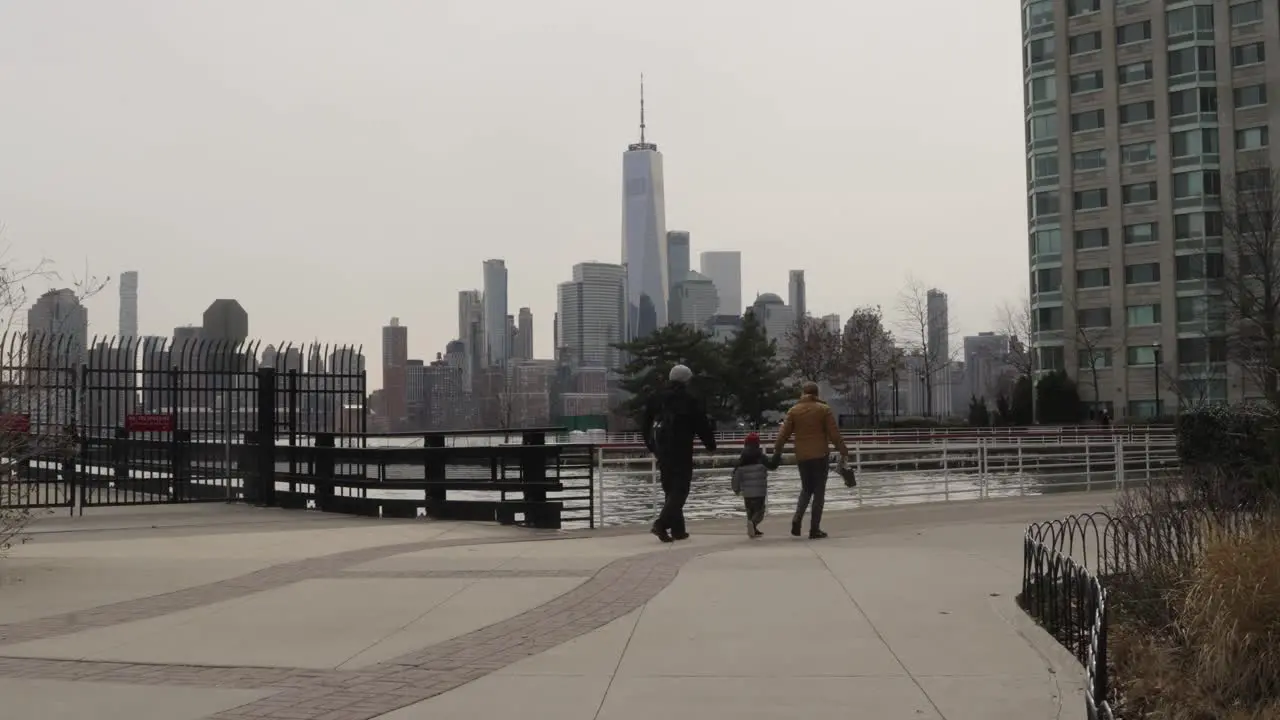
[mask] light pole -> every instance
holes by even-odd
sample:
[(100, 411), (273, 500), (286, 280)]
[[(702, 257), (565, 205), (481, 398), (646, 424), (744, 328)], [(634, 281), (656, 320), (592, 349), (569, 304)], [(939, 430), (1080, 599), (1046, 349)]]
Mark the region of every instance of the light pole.
[(1161, 363), (1161, 344), (1157, 339), (1152, 345), (1154, 357), (1153, 370), (1154, 415), (1153, 419), (1159, 419), (1161, 416), (1160, 408), (1159, 375)]
[(891, 361), (890, 365), (892, 386), (893, 395), (892, 398), (892, 408), (893, 422), (896, 424), (898, 416), (899, 391), (898, 378), (898, 361), (896, 355)]

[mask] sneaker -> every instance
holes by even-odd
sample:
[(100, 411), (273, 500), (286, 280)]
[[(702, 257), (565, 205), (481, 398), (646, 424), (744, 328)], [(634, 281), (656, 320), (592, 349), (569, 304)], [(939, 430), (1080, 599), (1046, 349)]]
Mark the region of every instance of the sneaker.
[(801, 536), (801, 525), (800, 521), (793, 521), (791, 527), (790, 531), (792, 536), (799, 537)]
[(653, 527), (650, 532), (657, 537), (662, 543), (671, 543), (673, 539), (664, 528)]
[(746, 530), (748, 538), (754, 538), (758, 534), (755, 528), (754, 523), (749, 519), (747, 519), (746, 524)]
[(753, 528), (756, 536), (758, 537), (764, 534), (760, 531), (758, 525), (753, 523)]
[(671, 538), (676, 541), (687, 540), (691, 535), (687, 532), (679, 532), (677, 533), (672, 533)]
[(812, 529), (809, 534), (809, 539), (823, 539), (828, 537), (827, 533), (818, 529)]

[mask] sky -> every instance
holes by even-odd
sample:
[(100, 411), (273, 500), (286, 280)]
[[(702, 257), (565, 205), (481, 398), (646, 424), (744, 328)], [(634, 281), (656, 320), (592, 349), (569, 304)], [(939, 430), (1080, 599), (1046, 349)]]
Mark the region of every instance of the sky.
[[(510, 313), (528, 305), (535, 318), (535, 356), (551, 357), (556, 287), (579, 261), (621, 262), (621, 154), (638, 136), (638, 81), (645, 73), (648, 137), (664, 153), (667, 226), (691, 232), (693, 256), (713, 249), (742, 251), (744, 302), (765, 291), (787, 296), (788, 269), (805, 269), (810, 313), (847, 315), (859, 305), (879, 305), (892, 317), (908, 276), (949, 293), (952, 329), (961, 335), (996, 328), (997, 305), (1026, 294), (1027, 258), (1019, 10), (1003, 3), (713, 0), (653, 0), (629, 4), (600, 0), (190, 0), (10, 0), (0, 4), (0, 244), (10, 268), (49, 259), (64, 278), (28, 285), (29, 297), (82, 276), (139, 271), (139, 323), (142, 334), (168, 335), (176, 325), (196, 324), (214, 298), (236, 298), (249, 312), (250, 334), (267, 342), (304, 341), (364, 345), (373, 387), (380, 386), (380, 328), (394, 316), (409, 328), (410, 357), (434, 358), (457, 333), (457, 292), (480, 287), (482, 260), (502, 257), (508, 266)], [(88, 301), (91, 335), (117, 332), (117, 285), (112, 282)]]

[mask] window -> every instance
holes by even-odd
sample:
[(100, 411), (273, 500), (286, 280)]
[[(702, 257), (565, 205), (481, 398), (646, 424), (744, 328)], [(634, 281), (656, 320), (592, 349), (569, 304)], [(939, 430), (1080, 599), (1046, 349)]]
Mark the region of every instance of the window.
[(1152, 35), (1151, 21), (1147, 20), (1121, 25), (1116, 28), (1116, 37), (1117, 45), (1124, 45), (1143, 41), (1151, 39)]
[(1110, 286), (1110, 275), (1109, 268), (1095, 268), (1091, 269), (1077, 270), (1076, 285), (1078, 289), (1105, 288)]
[(1063, 329), (1063, 311), (1062, 307), (1053, 307), (1051, 308), (1037, 308), (1034, 316), (1035, 332), (1055, 331), (1059, 331)]
[(1262, 3), (1258, 0), (1253, 0), (1250, 2), (1246, 2), (1230, 6), (1230, 18), (1232, 26), (1237, 26), (1262, 21)]
[[(1265, 191), (1269, 193), (1272, 184), (1271, 177), (1271, 171), (1265, 167), (1236, 172), (1235, 180), (1235, 189), (1240, 192)], [(1260, 207), (1257, 212), (1264, 212), (1270, 215), (1270, 211)], [(1249, 212), (1246, 208), (1243, 212)]]
[(1057, 191), (1047, 191), (1037, 193), (1031, 198), (1032, 212), (1032, 217), (1039, 217), (1047, 215), (1054, 215), (1059, 213), (1059, 197)]
[(1111, 307), (1101, 307), (1099, 308), (1089, 308), (1077, 310), (1077, 325), (1082, 328), (1090, 328), (1111, 327)]
[(1147, 81), (1153, 79), (1153, 62), (1148, 60), (1122, 65), (1118, 69), (1119, 84), (1124, 85)]
[(1269, 131), (1268, 126), (1252, 127), (1235, 131), (1235, 143), (1236, 149), (1241, 151), (1267, 147), (1269, 143)]
[(1120, 121), (1121, 125), (1149, 121), (1154, 120), (1154, 101), (1143, 101), (1121, 105), (1119, 109)]
[(1184, 281), (1222, 278), (1224, 269), (1222, 253), (1206, 253), (1193, 255), (1179, 255), (1175, 257), (1175, 272), (1177, 281)]
[(1065, 351), (1063, 347), (1059, 346), (1049, 346), (1040, 348), (1040, 369), (1046, 371), (1065, 370)]
[(1197, 46), (1168, 51), (1168, 73), (1170, 77), (1199, 71), (1206, 72), (1215, 70), (1214, 46), (1197, 45)]
[(1096, 109), (1072, 114), (1071, 119), (1071, 129), (1073, 133), (1083, 132), (1100, 129), (1105, 126), (1105, 118), (1103, 109)]
[(1190, 172), (1174, 173), (1173, 178), (1174, 184), (1173, 197), (1178, 199), (1207, 196), (1212, 197), (1221, 195), (1221, 183), (1219, 171), (1191, 171)]
[(1128, 346), (1126, 353), (1126, 364), (1129, 366), (1155, 365), (1156, 348), (1149, 345), (1141, 345), (1137, 346)]
[(1032, 252), (1036, 255), (1055, 255), (1061, 253), (1061, 231), (1056, 229), (1039, 231), (1032, 235)]
[(1155, 182), (1147, 182), (1126, 185), (1122, 187), (1122, 200), (1124, 205), (1153, 202), (1157, 200), (1157, 191)]
[(1079, 364), (1079, 368), (1083, 370), (1089, 370), (1109, 368), (1112, 366), (1112, 351), (1108, 348), (1094, 348), (1091, 352), (1082, 347), (1077, 350), (1077, 357)]
[(1199, 212), (1201, 213), (1179, 214), (1174, 216), (1175, 240), (1195, 239), (1210, 237), (1222, 237), (1223, 231), (1222, 217), (1220, 212)]
[(1056, 153), (1049, 154), (1037, 154), (1032, 156), (1028, 161), (1031, 177), (1036, 180), (1043, 180), (1052, 178), (1056, 178), (1059, 174), (1058, 157)]
[(1149, 222), (1135, 224), (1125, 225), (1123, 229), (1124, 244), (1138, 244), (1155, 242), (1158, 239), (1156, 223)]
[(1238, 109), (1266, 104), (1267, 100), (1265, 84), (1259, 84), (1237, 88), (1233, 89), (1234, 107)]
[(1081, 151), (1073, 154), (1073, 169), (1076, 171), (1083, 171), (1096, 170), (1105, 168), (1106, 164), (1105, 151), (1102, 149), (1094, 149), (1092, 150)]
[(1044, 268), (1036, 271), (1033, 276), (1035, 283), (1035, 292), (1056, 292), (1061, 290), (1061, 268)]
[(1183, 90), (1170, 93), (1170, 117), (1199, 113), (1216, 113), (1218, 108), (1217, 88), (1201, 87)]
[(1238, 67), (1262, 63), (1265, 61), (1265, 46), (1263, 42), (1257, 42), (1244, 45), (1236, 46), (1232, 48), (1232, 59), (1233, 67)]
[(1056, 113), (1050, 113), (1046, 114), (1033, 116), (1028, 123), (1028, 142), (1034, 142), (1053, 139), (1052, 140), (1056, 141), (1058, 132), (1056, 120)]
[(1204, 296), (1177, 298), (1176, 317), (1178, 323), (1202, 322), (1208, 318), (1208, 298)]
[(1076, 55), (1101, 50), (1101, 32), (1095, 31), (1069, 37), (1069, 54)]
[(1074, 209), (1078, 211), (1092, 210), (1106, 208), (1108, 204), (1107, 199), (1107, 192), (1106, 188), (1097, 188), (1088, 190), (1078, 191), (1074, 193)]
[(1028, 65), (1054, 60), (1056, 50), (1054, 38), (1052, 36), (1033, 40), (1027, 43), (1026, 60)]
[(1177, 346), (1178, 360), (1179, 364), (1226, 362), (1227, 358), (1226, 345), (1226, 337), (1212, 337), (1182, 338), (1178, 340)]
[(1202, 5), (1194, 7), (1188, 7), (1166, 12), (1166, 18), (1167, 35), (1170, 37), (1193, 32), (1197, 30), (1212, 30), (1214, 26), (1212, 5)]
[(1146, 141), (1121, 146), (1122, 164), (1127, 165), (1153, 161), (1155, 158), (1155, 145), (1154, 141)]
[(1107, 228), (1094, 228), (1075, 231), (1075, 248), (1078, 250), (1085, 250), (1103, 248), (1109, 246), (1109, 232)]
[[(1132, 400), (1128, 401), (1127, 417), (1134, 419), (1155, 419), (1160, 416), (1159, 405), (1159, 401), (1155, 400)], [(1145, 364), (1155, 364), (1153, 362)]]
[(1100, 10), (1100, 0), (1069, 0), (1068, 5), (1068, 17), (1074, 17), (1085, 14), (1099, 12)]
[(1141, 264), (1127, 265), (1125, 268), (1125, 280), (1126, 284), (1134, 284), (1155, 283), (1160, 281), (1159, 263), (1143, 263)]
[(1149, 304), (1147, 305), (1136, 305), (1128, 306), (1126, 312), (1126, 324), (1130, 326), (1157, 325), (1161, 323), (1161, 304)]
[(1102, 70), (1093, 71), (1076, 74), (1070, 77), (1070, 90), (1072, 94), (1094, 91), (1102, 89), (1104, 84)]
[(1219, 137), (1217, 129), (1196, 129), (1171, 133), (1171, 148), (1173, 157), (1181, 157), (1198, 156), (1204, 154), (1215, 154), (1219, 152), (1218, 141)]
[(1051, 100), (1056, 100), (1057, 95), (1056, 90), (1056, 78), (1052, 75), (1038, 77), (1032, 78), (1028, 83), (1028, 94), (1031, 102), (1041, 102)]

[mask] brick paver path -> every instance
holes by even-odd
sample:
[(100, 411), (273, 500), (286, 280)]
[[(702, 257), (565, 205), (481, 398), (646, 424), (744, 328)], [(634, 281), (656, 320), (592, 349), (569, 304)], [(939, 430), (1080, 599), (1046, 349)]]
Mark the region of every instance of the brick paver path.
[[(143, 684), (279, 690), (263, 699), (210, 716), (210, 720), (365, 720), (443, 693), (589, 632), (640, 607), (668, 585), (687, 561), (723, 547), (666, 546), (648, 553), (616, 560), (594, 573), (578, 570), (397, 571), (355, 571), (351, 567), (391, 556), (433, 548), (482, 544), (463, 540), (397, 544), (351, 551), (278, 565), (234, 578), (167, 593), (29, 621), (0, 625), (0, 677)], [(476, 631), (359, 670), (347, 671), (292, 668), (226, 667), (16, 658), (3, 656), (5, 646), (156, 617), (249, 595), (313, 578), (334, 577), (434, 578), (587, 577), (587, 581), (548, 603)]]

